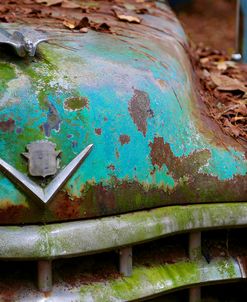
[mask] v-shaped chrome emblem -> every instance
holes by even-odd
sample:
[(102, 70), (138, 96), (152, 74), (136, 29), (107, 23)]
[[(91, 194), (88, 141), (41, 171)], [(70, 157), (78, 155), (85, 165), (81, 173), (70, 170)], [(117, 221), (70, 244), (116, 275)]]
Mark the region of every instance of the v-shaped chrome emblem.
[(52, 199), (52, 198), (76, 170), (91, 151), (93, 146), (94, 145), (90, 144), (65, 167), (44, 189), (38, 185), (30, 179), (25, 175), (0, 158), (0, 169), (11, 179), (20, 186), (26, 191), (34, 197), (45, 203)]

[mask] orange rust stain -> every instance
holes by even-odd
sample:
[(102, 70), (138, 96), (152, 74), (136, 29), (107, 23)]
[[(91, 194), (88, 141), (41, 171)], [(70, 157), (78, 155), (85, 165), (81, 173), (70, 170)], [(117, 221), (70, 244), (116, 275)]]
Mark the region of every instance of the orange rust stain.
[(15, 300), (15, 292), (13, 288), (7, 288), (7, 285), (2, 285), (1, 287), (0, 285), (1, 301), (6, 302), (11, 302)]
[(12, 205), (14, 204), (7, 200), (3, 201), (1, 201), (0, 208), (0, 224), (3, 224), (11, 222), (20, 221), (21, 217), (24, 216), (24, 213), (27, 208), (25, 205)]
[(95, 132), (97, 135), (101, 135), (102, 133), (102, 129), (100, 128), (95, 128)]
[(11, 118), (10, 118), (6, 121), (1, 121), (0, 124), (0, 130), (2, 130), (4, 132), (13, 132), (15, 128), (15, 121)]
[(132, 118), (133, 122), (137, 125), (138, 131), (142, 132), (144, 136), (146, 136), (147, 128), (147, 119), (153, 117), (153, 112), (150, 107), (150, 101), (149, 97), (147, 93), (139, 90), (134, 90), (134, 94), (129, 103), (129, 105), (128, 109)]
[(100, 183), (95, 189), (96, 199), (101, 213), (104, 214), (108, 213), (109, 209), (111, 209), (111, 210), (116, 208), (116, 197), (113, 190), (109, 187), (104, 187), (102, 183)]
[(51, 205), (50, 208), (58, 219), (75, 219), (80, 217), (80, 201), (78, 198), (70, 199), (68, 194), (64, 192), (59, 192), (54, 200)]
[(122, 134), (122, 135), (119, 136), (119, 140), (121, 144), (121, 145), (128, 144), (130, 141), (130, 136)]
[(162, 168), (163, 164), (165, 164), (168, 158), (167, 154), (169, 155), (167, 148), (167, 144), (164, 143), (164, 139), (161, 137), (156, 137), (155, 136), (153, 144), (151, 141), (149, 144), (149, 145), (151, 149), (150, 155), (153, 166), (157, 165), (159, 168), (160, 169)]

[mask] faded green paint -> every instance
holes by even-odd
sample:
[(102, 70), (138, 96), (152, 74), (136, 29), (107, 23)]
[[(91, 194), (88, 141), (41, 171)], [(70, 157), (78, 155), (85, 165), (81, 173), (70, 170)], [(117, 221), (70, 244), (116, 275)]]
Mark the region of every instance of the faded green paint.
[(0, 258), (5, 259), (36, 259), (43, 258), (50, 259), (60, 257), (81, 255), (100, 252), (125, 246), (131, 245), (180, 233), (219, 228), (227, 228), (242, 227), (247, 225), (247, 203), (226, 204), (210, 204), (183, 206), (174, 206), (155, 209), (148, 211), (142, 211), (134, 213), (83, 221), (71, 222), (38, 226), (12, 227), (0, 227)]
[[(40, 207), (26, 194), (1, 173), (0, 178), (0, 221), (4, 224), (44, 222), (85, 218), (116, 214), (159, 206), (194, 203), (247, 201), (247, 164), (243, 149), (232, 141), (221, 146), (216, 138), (209, 140), (213, 136), (209, 127), (201, 123), (201, 114), (192, 80), (191, 67), (186, 53), (182, 45), (186, 45), (186, 39), (180, 25), (175, 21), (165, 17), (159, 10), (156, 16), (143, 15), (143, 26), (131, 25), (132, 31), (123, 28), (120, 36), (90, 31), (85, 35), (73, 33), (73, 40), (67, 30), (61, 32), (60, 46), (52, 44), (42, 44), (39, 48), (39, 56), (31, 60), (21, 60), (2, 54), (0, 60), (0, 74), (4, 75), (0, 81), (0, 153), (2, 158), (23, 173), (28, 174), (27, 163), (21, 155), (28, 143), (36, 140), (47, 139), (57, 144), (57, 149), (62, 151), (60, 167), (64, 167), (82, 150), (89, 144), (94, 144), (93, 151), (60, 192), (46, 207)], [(130, 139), (129, 143), (122, 145), (118, 138), (122, 135), (128, 135)], [(150, 31), (146, 36), (138, 34), (142, 29), (146, 34), (147, 27)], [(219, 132), (217, 136), (224, 140), (223, 134)], [(167, 14), (169, 10), (166, 6), (162, 6)], [(165, 32), (160, 32), (161, 25)], [(21, 210), (16, 205), (25, 207)]]

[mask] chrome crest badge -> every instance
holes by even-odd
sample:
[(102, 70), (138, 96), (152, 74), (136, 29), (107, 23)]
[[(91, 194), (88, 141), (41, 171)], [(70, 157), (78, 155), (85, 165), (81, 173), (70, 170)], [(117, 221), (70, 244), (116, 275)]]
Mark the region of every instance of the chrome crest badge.
[(0, 169), (11, 179), (17, 184), (21, 186), (26, 192), (36, 199), (44, 203), (46, 203), (54, 197), (54, 196), (76, 170), (91, 151), (93, 146), (92, 144), (89, 145), (83, 150), (64, 168), (57, 174), (58, 161), (57, 163), (57, 157), (61, 151), (56, 151), (56, 145), (48, 141), (37, 141), (29, 144), (27, 147), (28, 152), (22, 154), (29, 160), (29, 174), (32, 176), (46, 177), (51, 175), (55, 175), (55, 176), (48, 185), (44, 188), (39, 185), (31, 179), (0, 158)]
[(28, 159), (29, 173), (32, 176), (41, 176), (44, 178), (48, 176), (55, 175), (57, 171), (58, 166), (58, 162), (57, 158), (61, 151), (55, 151), (57, 145), (53, 143), (48, 141), (35, 141), (37, 142), (33, 142), (27, 146), (28, 154), (27, 152), (23, 153), (22, 154)]

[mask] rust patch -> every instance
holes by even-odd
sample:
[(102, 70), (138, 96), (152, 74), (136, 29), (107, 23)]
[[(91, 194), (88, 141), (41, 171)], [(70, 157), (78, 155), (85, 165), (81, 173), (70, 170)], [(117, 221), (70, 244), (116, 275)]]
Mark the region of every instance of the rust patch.
[(102, 129), (100, 128), (95, 128), (95, 132), (97, 135), (101, 135), (102, 133)]
[(97, 184), (93, 185), (87, 185), (85, 189), (83, 190), (82, 195), (83, 193), (82, 199), (83, 207), (86, 207), (88, 211), (87, 212), (87, 217), (88, 215), (92, 217), (91, 215), (95, 216), (95, 213), (97, 216), (113, 214), (118, 208), (117, 204), (118, 194), (116, 194), (115, 187), (115, 177), (112, 177), (111, 185), (105, 185), (101, 182)]
[(75, 219), (80, 217), (80, 200), (77, 198), (70, 199), (69, 195), (65, 192), (59, 192), (56, 196), (54, 201), (52, 203), (50, 208), (53, 212), (57, 219)]
[[(153, 167), (158, 166), (160, 170), (165, 163), (170, 173), (174, 178), (177, 182), (182, 177), (186, 175), (194, 176), (192, 175), (198, 176), (198, 171), (200, 167), (206, 164), (210, 156), (210, 152), (208, 150), (204, 150), (199, 152), (195, 152), (186, 157), (187, 156), (178, 157), (174, 156), (169, 144), (164, 142), (163, 137), (154, 137), (154, 143), (150, 142), (149, 147), (151, 148), (150, 155), (151, 160)], [(156, 171), (152, 171), (151, 174), (152, 174)]]
[(0, 124), (0, 130), (2, 130), (4, 132), (13, 132), (15, 128), (15, 121), (11, 118), (10, 118), (6, 121), (1, 121)]
[(107, 166), (107, 169), (109, 169), (113, 171), (115, 170), (115, 166), (113, 164), (109, 164), (111, 165)]
[(147, 93), (139, 90), (134, 90), (134, 94), (129, 103), (129, 105), (128, 109), (132, 118), (133, 122), (137, 125), (138, 131), (142, 132), (144, 136), (146, 136), (147, 128), (147, 119), (153, 117), (153, 112), (150, 107), (150, 101), (149, 97)]
[(24, 211), (25, 213), (27, 211), (27, 207), (23, 205), (12, 205), (14, 204), (7, 200), (3, 201), (1, 201), (0, 206), (0, 224), (5, 224), (10, 222), (13, 223), (17, 221), (21, 221), (21, 219), (24, 215)]
[(70, 111), (78, 111), (83, 109), (84, 108), (89, 108), (89, 102), (87, 98), (85, 97), (70, 97), (69, 99), (68, 97), (64, 103), (64, 109)]
[(157, 79), (156, 81), (159, 87), (162, 88), (166, 87), (167, 85), (165, 81), (161, 79)]
[(126, 135), (121, 135), (119, 136), (119, 140), (121, 144), (121, 145), (128, 144), (130, 141), (130, 136)]
[(10, 284), (6, 284), (6, 280), (4, 279), (5, 282), (1, 282), (0, 289), (1, 296), (0, 297), (2, 302), (8, 302), (15, 301), (16, 297), (16, 292), (14, 291), (18, 289), (13, 289), (13, 280), (11, 280), (11, 287), (10, 289)]
[(122, 277), (118, 271), (116, 265), (117, 258), (117, 254), (113, 252), (107, 252), (94, 255), (85, 256), (78, 258), (62, 259), (56, 269), (56, 270), (66, 286), (70, 288), (81, 286), (86, 284), (90, 284), (94, 282), (104, 282)]
[(155, 136), (153, 144), (151, 141), (149, 144), (149, 145), (151, 149), (150, 155), (152, 164), (153, 166), (157, 165), (160, 170), (164, 164), (165, 164), (167, 160), (169, 155), (167, 153), (167, 144), (164, 143), (164, 139), (161, 137), (156, 137)]

